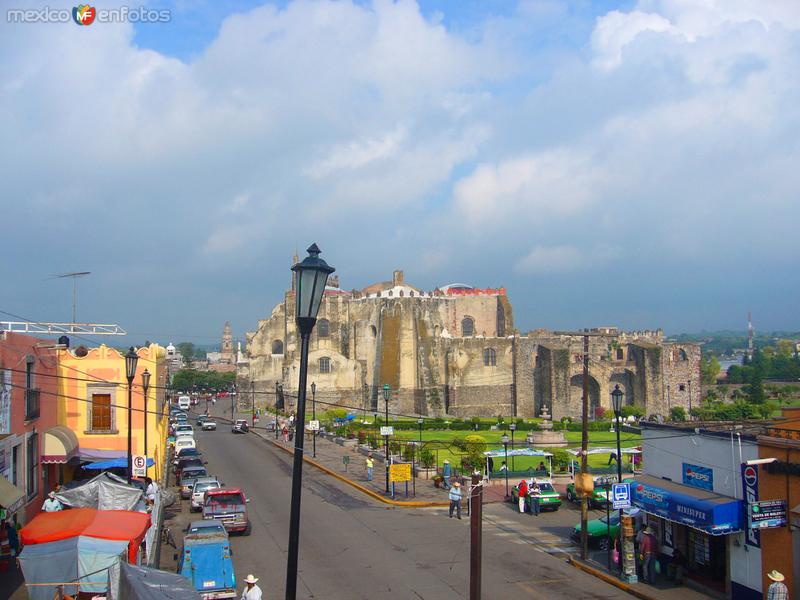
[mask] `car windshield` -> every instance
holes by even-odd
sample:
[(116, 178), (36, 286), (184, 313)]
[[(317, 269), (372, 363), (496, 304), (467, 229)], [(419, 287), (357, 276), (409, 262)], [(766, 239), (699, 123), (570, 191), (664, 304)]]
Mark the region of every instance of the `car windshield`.
[(201, 453), (195, 448), (186, 448), (179, 451), (178, 454), (179, 458), (184, 458), (192, 456), (199, 456)]
[(194, 493), (201, 493), (206, 491), (204, 490), (220, 487), (219, 482), (213, 481), (215, 482), (199, 482), (195, 484), (194, 489)]
[[(612, 527), (619, 524), (619, 516), (618, 514), (614, 514), (609, 517), (611, 519), (608, 521)], [(606, 524), (607, 522), (606, 517), (602, 517), (599, 519), (601, 523)]]
[(244, 504), (244, 499), (240, 493), (229, 493), (227, 494), (217, 494), (208, 497), (207, 504), (211, 506), (222, 506), (234, 504)]
[(223, 533), (225, 530), (223, 526), (215, 523), (216, 524), (212, 524), (199, 526), (190, 527), (188, 534), (196, 534)]
[(549, 483), (545, 482), (539, 482), (538, 485), (540, 489), (541, 492), (553, 492), (554, 490), (553, 486)]

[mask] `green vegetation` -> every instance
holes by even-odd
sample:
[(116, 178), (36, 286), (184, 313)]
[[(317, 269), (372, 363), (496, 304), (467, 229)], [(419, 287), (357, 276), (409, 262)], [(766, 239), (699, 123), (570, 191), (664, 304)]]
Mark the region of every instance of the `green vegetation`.
[(717, 357), (712, 354), (704, 353), (701, 358), (700, 366), (701, 374), (701, 382), (705, 385), (714, 385), (721, 369), (721, 367)]
[(183, 392), (189, 392), (193, 391), (202, 392), (207, 392), (226, 391), (230, 390), (235, 380), (235, 372), (223, 373), (211, 371), (200, 371), (188, 368), (177, 371), (174, 375), (171, 384), (173, 389)]
[(732, 365), (727, 371), (727, 379), (729, 384), (754, 383), (759, 384), (761, 380), (766, 379), (787, 380), (796, 381), (800, 380), (800, 356), (792, 353), (791, 345), (779, 344), (777, 350), (773, 347), (756, 348), (753, 354), (753, 358), (742, 365)]

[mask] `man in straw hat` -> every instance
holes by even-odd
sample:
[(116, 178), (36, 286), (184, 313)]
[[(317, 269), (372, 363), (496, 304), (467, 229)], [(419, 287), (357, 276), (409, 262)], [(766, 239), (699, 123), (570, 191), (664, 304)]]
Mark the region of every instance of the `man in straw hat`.
[(240, 600), (262, 600), (262, 590), (256, 585), (255, 585), (258, 580), (253, 574), (248, 574), (244, 581), (247, 586), (242, 595)]
[(460, 487), (460, 483), (456, 481), (453, 485), (449, 492), (450, 507), (449, 508), (449, 517), (452, 518), (454, 510), (455, 509), (457, 513), (457, 518), (461, 520), (461, 506), (462, 492)]
[(774, 582), (768, 587), (767, 600), (789, 600), (789, 594), (787, 586), (783, 582), (785, 578), (783, 574), (776, 570), (773, 570), (766, 576)]

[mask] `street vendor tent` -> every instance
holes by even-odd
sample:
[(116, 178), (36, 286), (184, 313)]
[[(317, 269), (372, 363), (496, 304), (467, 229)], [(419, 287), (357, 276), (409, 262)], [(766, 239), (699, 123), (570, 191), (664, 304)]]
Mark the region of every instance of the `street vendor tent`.
[(142, 501), (143, 493), (141, 489), (135, 486), (129, 486), (124, 480), (110, 473), (103, 473), (77, 487), (63, 490), (55, 495), (62, 504), (75, 508), (95, 508), (101, 510), (123, 510), (127, 511), (139, 509), (143, 509), (144, 505)]
[(109, 600), (200, 600), (201, 596), (194, 588), (190, 580), (183, 576), (178, 574), (145, 567), (120, 563), (118, 568), (109, 569), (109, 576), (118, 578), (118, 582), (110, 581), (109, 590)]
[[(587, 455), (608, 454), (616, 454), (617, 450), (616, 448), (608, 447), (595, 447), (587, 449)], [(621, 453), (630, 455), (641, 454), (642, 450), (632, 447), (621, 448)], [(578, 457), (581, 453), (581, 448), (573, 448), (566, 451)]]

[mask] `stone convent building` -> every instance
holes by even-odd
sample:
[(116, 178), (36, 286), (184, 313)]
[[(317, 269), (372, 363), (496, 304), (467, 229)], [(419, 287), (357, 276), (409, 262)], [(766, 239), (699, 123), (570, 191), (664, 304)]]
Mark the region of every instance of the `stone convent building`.
[[(403, 271), (396, 270), (391, 281), (377, 283), (360, 290), (344, 291), (335, 275), (329, 279), (310, 345), (308, 381), (317, 383), (316, 398), (373, 413), (385, 410), (381, 389), (385, 383), (392, 388), (391, 412), (432, 416), (539, 416), (545, 406), (554, 419), (581, 415), (583, 335), (539, 330), (522, 335), (514, 327), (513, 311), (504, 288), (481, 289), (461, 284), (446, 285), (433, 291), (423, 291), (405, 282)], [(668, 414), (671, 406), (689, 407), (700, 400), (700, 346), (665, 342), (662, 331), (621, 332), (612, 327), (590, 330), (590, 401), (594, 415), (611, 408), (610, 393), (618, 383), (625, 394), (624, 402), (644, 407), (646, 414)], [(247, 333), (246, 358), (237, 365), (239, 383), (248, 387), (251, 380), (259, 391), (275, 392), (279, 385), (291, 396), (297, 392), (299, 361), (299, 339), (294, 318), (294, 284), (268, 317), (259, 321), (257, 331)]]

